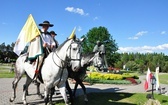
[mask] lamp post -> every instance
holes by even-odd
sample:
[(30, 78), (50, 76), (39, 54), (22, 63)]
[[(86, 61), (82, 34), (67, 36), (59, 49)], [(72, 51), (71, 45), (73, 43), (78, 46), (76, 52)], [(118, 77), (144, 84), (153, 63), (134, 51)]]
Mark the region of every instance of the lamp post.
[(154, 75), (152, 74), (151, 80), (152, 88), (152, 97), (150, 98), (154, 99), (154, 93), (153, 95), (154, 88), (155, 82), (156, 84), (156, 79)]

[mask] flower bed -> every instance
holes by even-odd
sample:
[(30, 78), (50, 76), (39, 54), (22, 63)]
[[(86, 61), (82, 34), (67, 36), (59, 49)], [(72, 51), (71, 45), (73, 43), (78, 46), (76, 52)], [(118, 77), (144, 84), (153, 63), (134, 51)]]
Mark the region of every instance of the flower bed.
[(93, 73), (88, 74), (88, 76), (90, 79), (94, 79), (107, 80), (122, 80), (123, 79), (122, 75), (118, 74), (110, 74), (106, 73), (108, 74), (96, 72), (91, 72)]
[(139, 77), (135, 75), (130, 75), (129, 73), (119, 74), (104, 73), (96, 72), (90, 72), (88, 75), (87, 79), (85, 80), (88, 81), (89, 81), (93, 83), (102, 83), (117, 84), (136, 84), (140, 83), (139, 79), (138, 81)]

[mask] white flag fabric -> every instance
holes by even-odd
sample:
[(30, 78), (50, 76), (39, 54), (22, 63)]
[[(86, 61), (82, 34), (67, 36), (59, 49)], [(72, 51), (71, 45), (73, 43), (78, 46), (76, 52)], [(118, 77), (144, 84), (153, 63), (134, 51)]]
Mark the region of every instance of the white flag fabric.
[(23, 36), (24, 32), (22, 31), (21, 31), (18, 37), (16, 42), (15, 43), (14, 50), (13, 50), (19, 57), (20, 54), (24, 49), (27, 43), (26, 43), (24, 39), (24, 34)]
[(28, 43), (29, 42), (33, 40), (33, 39), (39, 35), (40, 35), (40, 32), (36, 24), (32, 15), (30, 14), (27, 20), (20, 33), (19, 34), (19, 35), (15, 44), (14, 49), (13, 51), (19, 56), (22, 51), (23, 51), (25, 47)]
[(159, 80), (159, 67), (157, 67), (155, 72), (156, 84), (156, 90), (158, 90), (160, 85)]

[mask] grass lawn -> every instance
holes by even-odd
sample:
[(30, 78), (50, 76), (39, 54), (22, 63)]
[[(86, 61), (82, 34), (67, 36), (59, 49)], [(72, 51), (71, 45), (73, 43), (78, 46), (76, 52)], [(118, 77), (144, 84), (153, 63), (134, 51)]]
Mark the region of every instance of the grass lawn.
[[(89, 103), (88, 101), (87, 105), (145, 105), (143, 104), (147, 101), (146, 96), (148, 94), (142, 93), (133, 93), (135, 94), (129, 93), (89, 93), (88, 95)], [(155, 99), (160, 100), (158, 101), (162, 104), (160, 105), (168, 105), (168, 96), (160, 95), (155, 94)], [(84, 101), (82, 100), (84, 99), (83, 96), (80, 96), (76, 98), (75, 99), (74, 105), (85, 105)], [(62, 102), (57, 103), (57, 105), (64, 105), (64, 104), (63, 100)]]
[(168, 84), (168, 73), (164, 73), (166, 74), (161, 74), (159, 75), (159, 79), (161, 84)]
[(14, 78), (15, 74), (13, 73), (2, 71), (4, 72), (0, 72), (0, 78)]
[(9, 72), (11, 67), (11, 65), (5, 64), (1, 64), (0, 67), (0, 78), (13, 78), (15, 74), (13, 73), (15, 72)]
[(143, 75), (145, 74), (138, 72), (140, 71), (133, 71), (129, 70), (129, 71), (124, 70), (120, 70), (121, 75), (123, 73), (129, 73), (131, 75), (137, 75), (138, 76)]

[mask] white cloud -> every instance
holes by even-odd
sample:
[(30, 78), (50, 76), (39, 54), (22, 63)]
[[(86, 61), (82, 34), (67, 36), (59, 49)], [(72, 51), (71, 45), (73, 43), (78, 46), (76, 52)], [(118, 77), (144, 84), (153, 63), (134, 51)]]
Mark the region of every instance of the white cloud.
[(127, 39), (135, 40), (139, 38), (140, 37), (135, 36), (134, 37), (130, 37)]
[(161, 33), (162, 35), (166, 34), (166, 31), (162, 31)]
[(79, 25), (77, 30), (80, 32), (82, 29), (81, 25), (80, 27)]
[(149, 46), (135, 47), (119, 47), (119, 51), (117, 52), (133, 52), (146, 53), (159, 52), (163, 51), (164, 50), (168, 50), (168, 44), (161, 44), (163, 45), (153, 46)]
[(144, 35), (145, 34), (149, 32), (147, 31), (141, 31), (139, 32), (135, 35), (132, 37), (127, 38), (130, 39), (134, 40), (139, 39), (139, 37)]
[(98, 20), (99, 18), (98, 17), (94, 17), (93, 20)]
[(76, 13), (81, 15), (85, 15), (85, 16), (89, 15), (89, 13), (85, 13), (83, 9), (79, 8), (70, 7), (66, 7), (65, 9), (66, 11)]

